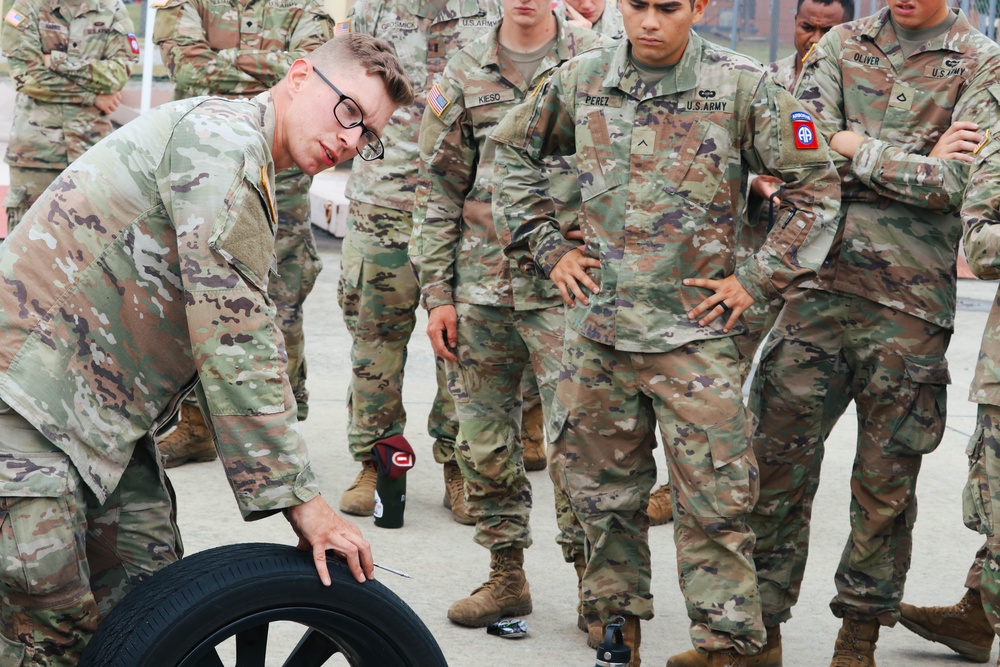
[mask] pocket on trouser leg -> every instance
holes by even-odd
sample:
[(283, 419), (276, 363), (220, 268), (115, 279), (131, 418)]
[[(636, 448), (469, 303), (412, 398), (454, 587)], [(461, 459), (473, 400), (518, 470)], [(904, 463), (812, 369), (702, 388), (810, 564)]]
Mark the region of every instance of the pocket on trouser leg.
[(946, 359), (942, 357), (915, 357), (903, 359), (905, 372), (897, 399), (898, 411), (890, 426), (890, 435), (885, 443), (883, 453), (887, 456), (917, 456), (934, 452), (942, 439), (946, 418), (947, 385), (951, 382)]
[(756, 503), (759, 493), (759, 469), (749, 441), (756, 427), (757, 419), (745, 408), (741, 408), (733, 417), (705, 428), (714, 470), (714, 478), (707, 487), (710, 493), (712, 505), (720, 517), (736, 517), (748, 514)]
[(9, 234), (20, 221), (27, 209), (27, 201), (28, 197), (27, 188), (20, 186), (16, 186), (10, 188), (2, 203), (3, 207), (5, 208), (7, 220), (7, 230)]
[(64, 454), (16, 453), (0, 464), (0, 556), (4, 565), (0, 570), (0, 585), (8, 591), (29, 596), (44, 596), (64, 592), (70, 595), (76, 590), (84, 591), (87, 585), (83, 578), (82, 565), (85, 561), (83, 534), (85, 515), (77, 500), (78, 481), (68, 458)]
[(966, 526), (971, 529), (985, 535), (993, 535), (993, 521), (991, 503), (991, 497), (985, 459), (986, 453), (984, 429), (980, 425), (974, 433), (967, 448), (967, 453), (969, 460), (969, 473), (966, 485), (963, 490), (963, 519)]

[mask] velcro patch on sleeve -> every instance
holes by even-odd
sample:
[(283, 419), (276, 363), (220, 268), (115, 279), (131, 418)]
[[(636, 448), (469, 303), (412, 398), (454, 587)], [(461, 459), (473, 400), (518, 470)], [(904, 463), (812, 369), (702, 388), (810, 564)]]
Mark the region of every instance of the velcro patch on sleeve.
[(16, 28), (19, 28), (21, 24), (25, 21), (26, 17), (14, 9), (11, 9), (5, 16), (5, 21), (9, 24)]
[(428, 93), (428, 104), (437, 116), (440, 118), (451, 102), (442, 92), (438, 84), (435, 84)]
[(336, 37), (348, 34), (351, 32), (351, 21), (349, 20), (342, 21), (336, 22), (334, 29), (333, 36)]
[(808, 112), (802, 111), (795, 111), (791, 113), (791, 117), (794, 140), (796, 148), (801, 150), (810, 149), (818, 149), (819, 145), (817, 137), (816, 129), (811, 116)]
[(128, 33), (127, 36), (131, 50), (133, 54), (139, 54), (140, 52), (139, 43), (134, 33)]

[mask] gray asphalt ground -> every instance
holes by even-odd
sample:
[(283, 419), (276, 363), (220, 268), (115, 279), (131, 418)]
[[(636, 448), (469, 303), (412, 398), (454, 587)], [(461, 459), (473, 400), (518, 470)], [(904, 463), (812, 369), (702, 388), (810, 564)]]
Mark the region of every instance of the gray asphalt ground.
[[(473, 542), (473, 528), (456, 524), (442, 506), (443, 486), (441, 467), (434, 463), (425, 425), (434, 389), (433, 359), (424, 332), (426, 319), (422, 312), (411, 345), (404, 395), (409, 417), (406, 434), (417, 453), (417, 465), (409, 474), (405, 527), (395, 530), (376, 528), (369, 517), (357, 519), (379, 562), (411, 573), (411, 580), (378, 571), (377, 576), (413, 608), (433, 632), (452, 667), (477, 667), (481, 665), (594, 665), (594, 654), (576, 627), (576, 591), (574, 569), (563, 561), (557, 544), (551, 484), (545, 472), (529, 473), (534, 489), (533, 535), (536, 544), (526, 554), (526, 570), (532, 589), (534, 612), (526, 617), (530, 632), (523, 640), (505, 640), (449, 623), (445, 614), (449, 605), (478, 586), (488, 575), (489, 554)], [(982, 538), (962, 526), (961, 495), (966, 476), (965, 448), (975, 422), (975, 406), (966, 400), (988, 308), (997, 284), (965, 280), (959, 283), (960, 309), (949, 356), (952, 378), (947, 432), (939, 449), (926, 459), (918, 489), (921, 511), (915, 529), (915, 544), (906, 600), (919, 605), (953, 604), (963, 595), (965, 573)], [(301, 425), (326, 497), (334, 507), (359, 468), (347, 453), (345, 401), (350, 374), (349, 341), (336, 300), (341, 241), (320, 230), (316, 234), (325, 268), (305, 308), (311, 397), (310, 418)], [(810, 557), (800, 602), (783, 630), (785, 667), (826, 667), (840, 623), (829, 611), (828, 603), (834, 593), (833, 574), (848, 533), (849, 478), (857, 429), (856, 415), (851, 409), (836, 427), (828, 443), (822, 483), (815, 504)], [(295, 536), (280, 516), (255, 523), (243, 523), (218, 462), (187, 465), (170, 472), (178, 497), (179, 520), (188, 554), (219, 545), (255, 541), (295, 544)], [(662, 665), (670, 655), (689, 649), (687, 616), (676, 578), (676, 564), (671, 525), (651, 529), (656, 617), (643, 625), (643, 656), (645, 665)], [(949, 666), (968, 664), (946, 649), (918, 638), (900, 626), (883, 630), (876, 655), (880, 667)], [(4, 149), (12, 109), (9, 82), (0, 82), (0, 149)], [(288, 643), (298, 637), (289, 631), (274, 639)], [(5, 184), (6, 171), (0, 166), (0, 184)]]

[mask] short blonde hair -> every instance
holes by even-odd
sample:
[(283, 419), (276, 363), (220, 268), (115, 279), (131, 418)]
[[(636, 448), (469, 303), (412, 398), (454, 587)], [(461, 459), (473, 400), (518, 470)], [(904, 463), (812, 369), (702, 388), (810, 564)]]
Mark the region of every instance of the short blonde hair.
[(409, 78), (388, 42), (363, 34), (349, 33), (330, 40), (303, 57), (326, 72), (337, 71), (349, 63), (353, 63), (360, 67), (367, 75), (379, 77), (382, 81), (391, 100), (398, 107), (408, 106), (414, 102), (414, 88)]

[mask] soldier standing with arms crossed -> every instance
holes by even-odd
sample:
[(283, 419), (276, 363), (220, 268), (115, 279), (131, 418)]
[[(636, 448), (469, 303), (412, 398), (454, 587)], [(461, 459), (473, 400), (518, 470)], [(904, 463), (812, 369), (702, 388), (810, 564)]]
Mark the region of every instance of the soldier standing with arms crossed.
[[(500, 0), (428, 0), (414, 3), (407, 0), (357, 0), (347, 20), (336, 24), (336, 34), (365, 33), (391, 42), (415, 85), (417, 98), (411, 106), (399, 109), (391, 120), (384, 139), (396, 149), (383, 160), (373, 162), (355, 161), (348, 187), (348, 231), (342, 249), (342, 269), (338, 295), (352, 342), (351, 354), (353, 369), (348, 401), (348, 443), (352, 456), (363, 468), (340, 499), (340, 510), (355, 515), (373, 514), (376, 471), (371, 459), (371, 446), (385, 438), (403, 433), (407, 417), (402, 402), (402, 384), (407, 345), (415, 324), (420, 291), (407, 251), (413, 226), (413, 212), (419, 165), (417, 138), (428, 91), (442, 73), (449, 57), (494, 27), (501, 17)], [(466, 512), (462, 475), (453, 453), (457, 428), (454, 403), (446, 387), (442, 360), (437, 361), (438, 390), (429, 417), (428, 430), (434, 441), (434, 460), (444, 465), (445, 505), (451, 508), (454, 520), (468, 525), (476, 522)]]
[[(531, 486), (525, 474), (520, 441), (522, 371), (531, 365), (538, 380), (543, 415), (548, 416), (559, 373), (565, 314), (558, 291), (526, 255), (519, 263), (504, 256), (503, 249), (512, 236), (502, 212), (493, 210), (494, 145), (487, 138), (506, 113), (539, 87), (560, 64), (585, 51), (612, 42), (587, 29), (572, 26), (552, 12), (547, 0), (504, 0), (504, 19), (498, 27), (452, 57), (440, 81), (431, 88), (420, 134), (422, 165), (411, 254), (420, 279), (423, 306), (429, 310), (428, 335), (436, 354), (444, 358), (460, 424), (456, 451), (468, 493), (467, 508), (476, 522), (476, 541), (491, 551), (491, 572), (487, 583), (450, 607), (448, 617), (458, 624), (479, 627), (506, 616), (530, 613), (532, 602), (523, 569), (524, 551), (532, 543), (530, 531)], [(564, 496), (562, 471), (554, 464), (549, 471), (565, 511), (557, 513), (564, 558), (581, 572), (585, 565), (582, 531)], [(579, 206), (579, 189), (571, 161), (560, 158), (547, 162), (553, 197), (564, 206)]]
[[(252, 97), (278, 83), (294, 60), (319, 47), (332, 37), (333, 24), (320, 0), (295, 0), (279, 3), (257, 0), (218, 3), (210, 0), (154, 0), (157, 11), (154, 38), (175, 83), (175, 99), (209, 95), (231, 98)], [(304, 301), (312, 289), (322, 266), (311, 230), (309, 192), (312, 178), (294, 167), (276, 176), (275, 193), (279, 222), (275, 241), (276, 271), (268, 283), (269, 295), (275, 304), (288, 358), (287, 372), (293, 386), (299, 421), (308, 415), (303, 310)], [(169, 467), (216, 458), (211, 436), (197, 403), (190, 399), (182, 405), (180, 425), (157, 444)]]
[(961, 12), (949, 10), (946, 0), (889, 0), (889, 7), (874, 15), (830, 30), (807, 59), (796, 92), (829, 142), (842, 177), (842, 220), (838, 236), (816, 279), (785, 296), (785, 304), (763, 352), (749, 405), (761, 420), (752, 442), (761, 472), (761, 493), (750, 522), (758, 540), (754, 551), (768, 640), (780, 661), (780, 624), (788, 620), (800, 589), (808, 551), (809, 521), (827, 435), (853, 399), (858, 410), (859, 434), (851, 487), (851, 533), (835, 577), (837, 592), (830, 609), (843, 620), (830, 667), (871, 667), (880, 625), (895, 625), (909, 563), (916, 510), (915, 485), (923, 456), (937, 448), (944, 430), (946, 389), (950, 380), (945, 355), (954, 321), (957, 248), (961, 230), (958, 216), (972, 152), (997, 116), (996, 82), (999, 47), (973, 28)]
[[(751, 554), (754, 538), (745, 520), (756, 498), (756, 467), (749, 443), (754, 420), (743, 405), (740, 388), (748, 366), (735, 339), (743, 330), (738, 317), (754, 301), (772, 297), (814, 273), (829, 248), (838, 209), (839, 183), (822, 140), (795, 131), (811, 124), (798, 103), (751, 60), (705, 41), (690, 29), (703, 13), (708, 0), (654, 2), (629, 0), (620, 4), (628, 40), (579, 56), (553, 75), (537, 95), (511, 112), (492, 134), (497, 146), (495, 194), (511, 219), (523, 219), (506, 251), (513, 257), (527, 250), (557, 286), (569, 308), (562, 371), (548, 427), (558, 464), (564, 468), (571, 500), (588, 538), (589, 558), (583, 580), (583, 611), (606, 623), (623, 614), (626, 640), (633, 649), (632, 665), (639, 665), (640, 620), (653, 617), (645, 503), (655, 479), (655, 427), (662, 431), (675, 501), (675, 535), (681, 587), (688, 604), (693, 644), (708, 651), (708, 665), (745, 665), (765, 642)], [(744, 187), (749, 172), (773, 174), (788, 184), (779, 218), (762, 251), (736, 265), (736, 238), (744, 217)], [(559, 232), (551, 201), (537, 194), (549, 191), (543, 161), (553, 155), (576, 155), (583, 200), (579, 212), (585, 246), (568, 243)]]
[(133, 25), (121, 0), (18, 0), (5, 15), (2, 33), (2, 52), (8, 61), (11, 78), (17, 91), (10, 138), (5, 160), (10, 166), (10, 189), (3, 203), (7, 213), (8, 232), (12, 231), (26, 211), (69, 164), (114, 129), (109, 117), (120, 104), (121, 93), (138, 58), (139, 47), (133, 31)]

